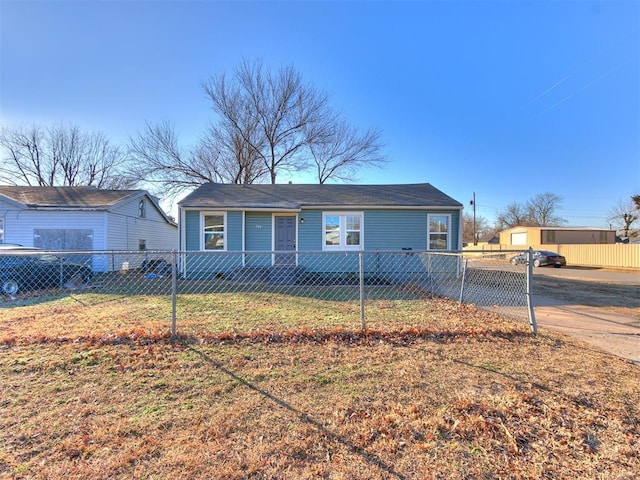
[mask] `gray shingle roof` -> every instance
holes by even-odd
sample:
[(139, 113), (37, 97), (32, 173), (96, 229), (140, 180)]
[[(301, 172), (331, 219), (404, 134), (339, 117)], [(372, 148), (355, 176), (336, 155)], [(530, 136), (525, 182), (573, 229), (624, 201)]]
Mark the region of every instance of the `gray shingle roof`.
[(123, 201), (131, 198), (147, 196), (165, 221), (176, 227), (176, 222), (164, 212), (157, 199), (148, 194), (146, 190), (109, 190), (83, 186), (62, 187), (32, 186), (0, 186), (0, 195), (32, 209), (75, 210), (102, 210), (106, 211)]
[(246, 185), (209, 183), (203, 185), (179, 202), (180, 206), (186, 208), (204, 208), (227, 209), (233, 208), (252, 209), (298, 209), (306, 207), (433, 207), (447, 207), (458, 208), (463, 205), (428, 183), (416, 184), (378, 185), (314, 184), (258, 184)]
[(139, 194), (142, 190), (105, 190), (88, 187), (55, 187), (11, 186), (0, 186), (0, 194), (22, 204), (32, 208), (103, 208), (108, 208), (131, 196)]

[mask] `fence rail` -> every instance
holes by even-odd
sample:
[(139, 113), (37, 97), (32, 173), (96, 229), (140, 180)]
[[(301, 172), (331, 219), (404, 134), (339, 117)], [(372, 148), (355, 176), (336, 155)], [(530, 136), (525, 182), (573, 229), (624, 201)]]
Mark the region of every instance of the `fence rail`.
[[(327, 302), (327, 316), (336, 309), (363, 329), (367, 328), (367, 306), (370, 302), (420, 300), (440, 296), (490, 309), (504, 316), (529, 322), (534, 333), (536, 328), (531, 301), (531, 268), (527, 265), (511, 265), (504, 250), (498, 254), (472, 255), (418, 251), (312, 252), (253, 251), (225, 252), (177, 251), (146, 251), (140, 252), (104, 251), (52, 252), (31, 251), (1, 254), (0, 259), (0, 278), (4, 305), (9, 307), (33, 296), (61, 292), (72, 295), (83, 305), (111, 301), (115, 298), (155, 298), (170, 302), (171, 331), (175, 336), (185, 318), (203, 325), (210, 319), (232, 322), (242, 316), (242, 309), (253, 308), (259, 302), (269, 306), (280, 299), (311, 299)], [(212, 297), (224, 298), (235, 305), (210, 303)], [(287, 315), (281, 310), (275, 309), (273, 315)], [(243, 301), (248, 302), (244, 308), (235, 304)], [(301, 328), (307, 320), (300, 318)]]

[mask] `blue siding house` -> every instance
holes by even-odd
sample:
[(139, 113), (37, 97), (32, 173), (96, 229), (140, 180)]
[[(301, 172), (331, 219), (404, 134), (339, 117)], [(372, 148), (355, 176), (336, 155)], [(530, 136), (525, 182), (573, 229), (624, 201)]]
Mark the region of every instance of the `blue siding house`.
[[(203, 185), (179, 202), (180, 250), (215, 254), (219, 256), (206, 255), (207, 260), (193, 260), (185, 268), (190, 275), (222, 274), (238, 268), (256, 268), (293, 267), (307, 271), (332, 270), (353, 271), (357, 266), (358, 252), (395, 251), (445, 251), (460, 250), (462, 246), (462, 204), (427, 183), (388, 185), (300, 184), (254, 184), (250, 185), (209, 183)], [(340, 262), (327, 262), (325, 253), (342, 254)]]

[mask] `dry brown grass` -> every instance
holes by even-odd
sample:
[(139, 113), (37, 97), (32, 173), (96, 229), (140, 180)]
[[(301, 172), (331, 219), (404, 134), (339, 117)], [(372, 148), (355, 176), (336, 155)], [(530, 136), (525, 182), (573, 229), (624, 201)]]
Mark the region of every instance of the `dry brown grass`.
[(633, 316), (640, 318), (640, 286), (636, 285), (615, 284), (596, 281), (569, 279), (560, 277), (538, 275), (534, 277), (534, 291), (536, 295), (548, 296), (577, 305), (584, 305), (596, 307), (619, 314)]
[(335, 479), (636, 478), (640, 467), (640, 387), (638, 366), (551, 334), (530, 335), (526, 326), (506, 321), (489, 313), (443, 300), (381, 301), (370, 307), (371, 329), (368, 333), (342, 327), (334, 320), (342, 305), (296, 299), (288, 307), (289, 317), (275, 322), (281, 307), (268, 302), (261, 307), (276, 311), (264, 317), (258, 299), (247, 309), (237, 297), (226, 297), (226, 307), (244, 312), (246, 323), (236, 323), (233, 330), (203, 325), (202, 315), (176, 343), (167, 336), (166, 305), (149, 296), (72, 309), (62, 300), (0, 310), (0, 375), (0, 478), (126, 479), (135, 478), (320, 478)]

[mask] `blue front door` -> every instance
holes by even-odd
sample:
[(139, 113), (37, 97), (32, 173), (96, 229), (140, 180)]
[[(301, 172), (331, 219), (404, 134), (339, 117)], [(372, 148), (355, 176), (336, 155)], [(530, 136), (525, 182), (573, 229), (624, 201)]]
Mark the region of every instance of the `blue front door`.
[[(289, 252), (295, 251), (296, 247), (296, 216), (275, 216), (275, 226), (274, 230), (275, 240), (274, 244), (276, 252), (284, 251)], [(274, 265), (295, 265), (295, 254), (280, 254), (276, 253), (274, 261)]]

